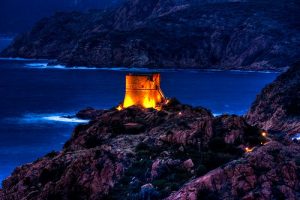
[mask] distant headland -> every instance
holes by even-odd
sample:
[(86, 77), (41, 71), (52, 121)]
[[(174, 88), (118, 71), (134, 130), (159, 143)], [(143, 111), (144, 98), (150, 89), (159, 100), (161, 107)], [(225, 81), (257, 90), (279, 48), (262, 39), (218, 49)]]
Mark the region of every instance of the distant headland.
[(268, 0), (264, 1), (232, 1), (228, 0), (216, 1), (189, 1), (139, 0), (137, 1), (128, 1), (116, 8), (104, 10), (95, 10), (83, 13), (76, 12), (66, 13), (58, 13), (51, 17), (42, 19), (29, 31), (17, 37), (13, 43), (0, 54), (3, 57), (39, 58), (56, 59), (58, 63), (70, 66), (82, 66), (105, 67), (114, 66), (129, 67), (172, 68), (228, 69), (249, 70), (276, 70), (280, 71), (291, 65), (295, 59), (300, 57), (299, 14), (300, 7), (297, 1)]

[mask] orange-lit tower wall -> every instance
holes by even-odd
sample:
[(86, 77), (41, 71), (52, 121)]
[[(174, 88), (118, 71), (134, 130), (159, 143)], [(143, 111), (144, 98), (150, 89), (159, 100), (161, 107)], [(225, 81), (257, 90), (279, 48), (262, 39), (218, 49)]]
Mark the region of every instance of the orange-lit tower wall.
[(126, 77), (126, 89), (124, 101), (122, 107), (125, 108), (129, 107), (134, 105), (139, 106), (146, 108), (152, 108), (159, 109), (164, 101), (165, 103), (165, 98), (161, 90), (160, 85), (161, 80), (160, 78), (160, 74), (156, 73), (152, 74), (127, 74)]

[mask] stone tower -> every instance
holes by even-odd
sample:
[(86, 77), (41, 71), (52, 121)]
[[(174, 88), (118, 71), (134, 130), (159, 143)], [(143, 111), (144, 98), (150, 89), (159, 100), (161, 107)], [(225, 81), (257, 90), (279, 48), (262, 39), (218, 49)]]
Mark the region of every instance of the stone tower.
[(166, 100), (162, 91), (161, 92), (160, 83), (161, 81), (159, 73), (147, 74), (133, 74), (131, 73), (126, 75), (126, 85), (125, 96), (123, 104), (122, 103), (121, 108), (126, 108), (134, 105), (139, 106), (146, 108), (151, 108), (160, 109), (162, 105)]

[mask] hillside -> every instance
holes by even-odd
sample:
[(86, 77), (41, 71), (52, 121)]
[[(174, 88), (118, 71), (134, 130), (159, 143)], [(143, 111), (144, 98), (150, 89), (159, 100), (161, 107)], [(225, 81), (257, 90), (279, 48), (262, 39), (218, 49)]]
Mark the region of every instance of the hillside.
[(253, 1), (200, 1), (188, 0), (180, 1), (170, 0), (166, 1), (160, 0), (151, 1), (145, 0), (132, 0), (115, 9), (103, 11), (91, 11), (87, 13), (58, 13), (52, 17), (46, 18), (37, 23), (32, 30), (19, 36), (8, 48), (0, 54), (4, 57), (47, 58), (56, 59), (60, 63), (70, 66), (96, 66), (100, 67), (115, 66), (190, 68), (244, 69), (249, 70), (279, 70), (291, 64), (300, 55), (299, 12), (300, 5), (298, 1)]
[(264, 129), (276, 132), (284, 132), (290, 134), (300, 133), (300, 62), (294, 64), (292, 68), (287, 71), (280, 76), (272, 83), (264, 88), (263, 90), (257, 97), (246, 117), (249, 123), (260, 127)]
[(261, 136), (262, 131), (247, 124), (242, 117), (231, 115), (226, 115), (215, 117), (206, 109), (198, 107), (194, 108), (189, 106), (180, 104), (175, 100), (171, 100), (161, 111), (131, 107), (121, 111), (114, 110), (98, 111), (89, 109), (79, 112), (78, 117), (93, 117), (88, 125), (79, 125), (75, 130), (70, 140), (66, 142), (63, 149), (59, 152), (52, 152), (34, 162), (16, 168), (12, 175), (3, 182), (3, 189), (0, 194), (3, 200), (22, 198), (29, 199), (143, 199), (163, 199), (181, 187), (192, 178), (199, 177), (216, 168), (226, 163), (239, 158), (243, 156), (245, 148), (259, 147), (268, 140)]
[(63, 149), (59, 152), (51, 152), (34, 162), (16, 168), (10, 177), (3, 182), (3, 188), (0, 192), (1, 200), (22, 199), (56, 199), (89, 199), (93, 200), (124, 199), (154, 200), (166, 198), (172, 200), (223, 199), (277, 199), (275, 198), (297, 200), (300, 196), (299, 190), (300, 150), (300, 144), (280, 137), (280, 141), (272, 141), (262, 135), (263, 131), (246, 123), (244, 118), (233, 115), (224, 115), (214, 118), (209, 111), (203, 108), (184, 105), (173, 99), (159, 111), (135, 107), (131, 107), (121, 111), (115, 109), (107, 110), (99, 110), (87, 109), (78, 113), (78, 117), (89, 118), (93, 119), (89, 124), (77, 126), (70, 140), (66, 142)]

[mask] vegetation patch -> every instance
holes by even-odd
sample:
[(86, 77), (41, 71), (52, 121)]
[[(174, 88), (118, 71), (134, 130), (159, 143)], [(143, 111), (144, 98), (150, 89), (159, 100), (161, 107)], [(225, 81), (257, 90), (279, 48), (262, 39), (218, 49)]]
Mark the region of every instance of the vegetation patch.
[[(198, 177), (205, 174), (210, 171), (242, 156), (244, 151), (232, 144), (226, 144), (222, 138), (214, 137), (207, 147), (200, 150), (196, 147), (190, 146), (183, 147), (179, 145), (165, 144), (161, 146), (149, 145), (143, 142), (139, 143), (136, 147), (135, 151), (136, 153), (136, 157), (135, 161), (125, 173), (122, 179), (121, 179), (110, 193), (107, 199), (127, 199), (138, 198), (141, 192), (141, 186), (151, 183), (154, 189), (157, 193), (152, 193), (156, 195), (148, 194), (149, 199), (161, 199), (166, 197), (173, 191), (179, 190), (181, 186), (193, 177)], [(156, 178), (151, 177), (151, 168), (156, 159), (169, 160), (179, 160), (180, 164), (177, 166), (168, 166), (164, 168)], [(189, 159), (191, 159), (194, 165), (191, 170), (188, 170), (183, 167), (183, 162)], [(204, 198), (202, 199), (215, 199), (215, 196), (207, 191), (202, 191)]]

